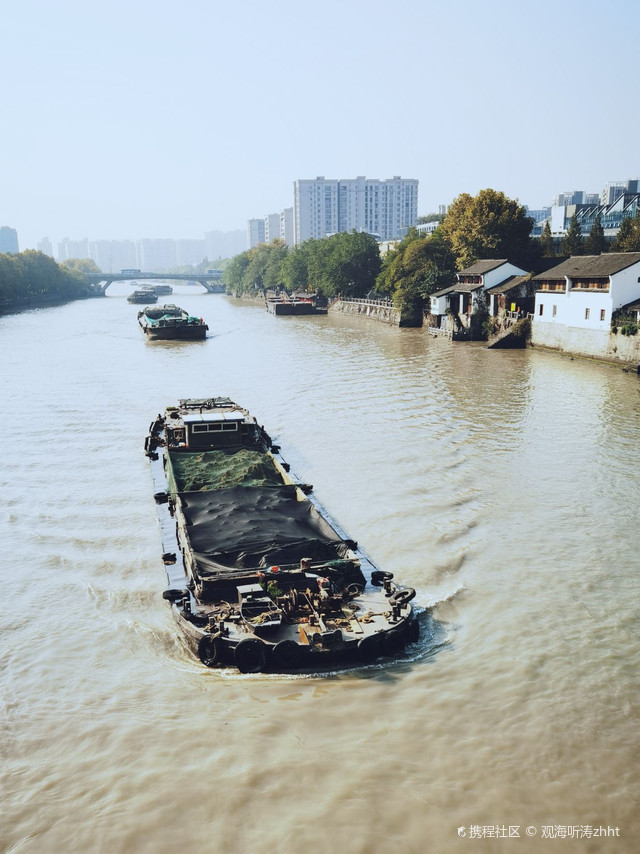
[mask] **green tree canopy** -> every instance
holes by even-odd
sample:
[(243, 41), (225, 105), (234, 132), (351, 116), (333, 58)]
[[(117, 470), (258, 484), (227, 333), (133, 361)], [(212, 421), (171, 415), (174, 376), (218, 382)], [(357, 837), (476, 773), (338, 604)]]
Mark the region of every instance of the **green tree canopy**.
[(309, 281), (309, 266), (311, 254), (311, 241), (307, 241), (290, 249), (283, 261), (281, 269), (281, 276), (284, 287), (290, 293), (297, 291), (307, 290)]
[(618, 233), (611, 246), (611, 250), (615, 251), (630, 252), (636, 252), (640, 251), (640, 207), (634, 217), (626, 217), (621, 223)]
[(427, 295), (451, 284), (455, 278), (455, 260), (449, 244), (438, 230), (428, 237), (421, 237), (416, 230), (412, 229), (393, 252), (388, 253), (383, 262), (383, 268), (376, 281), (376, 290), (391, 295), (402, 316), (415, 317), (422, 313), (424, 299)]
[(0, 255), (0, 299), (9, 302), (14, 301), (33, 300), (37, 301), (81, 298), (89, 295), (84, 273), (60, 266), (49, 256), (34, 250), (27, 250), (23, 252), (10, 255)]
[(555, 257), (555, 249), (553, 240), (549, 221), (547, 220), (545, 223), (542, 234), (540, 238), (540, 249), (542, 257)]
[(492, 258), (506, 258), (522, 265), (527, 263), (533, 249), (530, 237), (534, 221), (527, 216), (525, 208), (516, 201), (493, 189), (484, 189), (474, 197), (464, 193), (454, 199), (440, 227), (443, 238), (448, 241), (457, 260), (458, 269), (463, 269), (477, 260)]
[(580, 255), (584, 254), (584, 243), (579, 222), (575, 212), (571, 219), (566, 233), (562, 240), (562, 253), (568, 255)]
[(229, 290), (238, 295), (258, 289), (272, 289), (282, 286), (289, 292), (301, 290), (321, 293), (329, 298), (339, 293), (345, 296), (362, 296), (372, 289), (381, 266), (380, 256), (377, 241), (370, 234), (352, 232), (336, 234), (324, 239), (310, 239), (290, 250), (282, 241), (275, 241), (268, 245), (262, 244), (235, 257), (224, 270), (224, 280)]
[(607, 251), (607, 245), (604, 234), (604, 230), (601, 223), (600, 215), (598, 214), (584, 244), (584, 251), (586, 255), (598, 255)]
[(378, 243), (373, 236), (363, 232), (338, 233), (321, 241), (320, 253), (310, 269), (310, 282), (315, 289), (329, 297), (339, 294), (348, 297), (363, 296), (373, 288), (381, 267), (381, 261)]
[(228, 290), (239, 297), (244, 291), (244, 284), (245, 274), (250, 262), (250, 254), (248, 250), (233, 257), (226, 268), (223, 273), (223, 280)]
[(272, 242), (268, 247), (268, 251), (263, 274), (263, 287), (266, 289), (275, 289), (283, 285), (282, 268), (288, 252), (288, 248), (283, 240), (277, 239)]
[(89, 259), (80, 259), (74, 258), (72, 259), (68, 259), (62, 262), (61, 266), (69, 270), (87, 274), (100, 274), (101, 270), (93, 260)]

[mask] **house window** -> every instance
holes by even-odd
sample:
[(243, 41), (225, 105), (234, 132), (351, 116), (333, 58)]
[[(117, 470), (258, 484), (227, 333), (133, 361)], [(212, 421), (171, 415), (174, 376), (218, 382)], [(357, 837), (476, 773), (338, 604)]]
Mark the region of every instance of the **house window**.
[(555, 317), (557, 313), (557, 306), (555, 305), (553, 305), (552, 312), (552, 316), (554, 316)]
[(603, 309), (601, 309), (600, 314), (600, 320), (603, 321), (605, 320), (606, 311)]
[(591, 309), (587, 308), (585, 310), (585, 320), (588, 320), (590, 317), (590, 310)]
[(541, 316), (543, 315), (543, 311), (544, 305), (542, 304), (540, 304), (539, 309), (539, 316)]

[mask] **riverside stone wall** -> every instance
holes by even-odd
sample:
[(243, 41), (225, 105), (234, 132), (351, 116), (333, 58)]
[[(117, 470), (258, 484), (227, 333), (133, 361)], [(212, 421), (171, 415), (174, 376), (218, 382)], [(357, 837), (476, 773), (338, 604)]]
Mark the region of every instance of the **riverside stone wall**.
[(534, 320), (532, 324), (531, 341), (532, 345), (556, 350), (568, 354), (604, 360), (635, 368), (640, 367), (640, 334), (633, 336), (624, 336), (619, 332), (615, 334), (607, 330), (591, 330)]
[(400, 312), (394, 308), (393, 304), (387, 301), (344, 299), (340, 299), (331, 304), (329, 310), (333, 312), (341, 312), (347, 314), (366, 317), (384, 322), (390, 325), (400, 325)]

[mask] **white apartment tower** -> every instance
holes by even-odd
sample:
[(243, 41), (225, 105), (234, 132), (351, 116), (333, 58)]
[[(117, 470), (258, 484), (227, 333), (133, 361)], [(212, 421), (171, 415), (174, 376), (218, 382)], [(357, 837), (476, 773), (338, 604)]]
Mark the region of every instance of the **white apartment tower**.
[(285, 243), (289, 247), (294, 245), (294, 212), (292, 207), (285, 209), (280, 215), (280, 237)]
[(336, 180), (319, 177), (315, 179), (303, 179), (294, 182), (294, 237), (296, 245), (310, 238), (320, 239), (337, 232), (362, 231), (373, 234), (381, 241), (399, 239), (417, 222), (418, 179), (404, 179), (396, 176), (391, 179), (382, 180), (359, 177), (355, 179)]
[(265, 242), (265, 223), (264, 219), (259, 219), (255, 218), (248, 220), (247, 226), (247, 249), (253, 248), (260, 244)]
[(268, 244), (280, 238), (280, 213), (273, 213), (265, 216), (264, 221), (264, 242)]

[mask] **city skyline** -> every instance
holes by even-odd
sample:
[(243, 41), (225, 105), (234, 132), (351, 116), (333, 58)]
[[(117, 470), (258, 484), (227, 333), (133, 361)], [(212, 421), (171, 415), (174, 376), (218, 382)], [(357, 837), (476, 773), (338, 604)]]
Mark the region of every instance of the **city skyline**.
[[(628, 0), (613, 8), (588, 0), (568, 0), (532, 10), (500, 0), (453, 0), (448, 4), (414, 0), (393, 8), (377, 0), (327, 1), (320, 9), (302, 8), (291, 0), (269, 7), (252, 0), (238, 7), (202, 0), (186, 0), (179, 10), (147, 0), (114, 0), (107, 12), (70, 0), (52, 6), (27, 0), (6, 9), (0, 66), (6, 82), (3, 93), (7, 129), (0, 140), (0, 221), (18, 231), (21, 249), (34, 247), (47, 235), (54, 245), (65, 237), (109, 240), (150, 238), (194, 239), (209, 231), (246, 229), (247, 220), (292, 207), (294, 181), (324, 175), (335, 178), (411, 176), (419, 181), (418, 215), (435, 212), (459, 195), (491, 187), (534, 209), (545, 207), (562, 188), (581, 187), (595, 194), (607, 182), (638, 175), (637, 144), (640, 116), (627, 105), (635, 103), (639, 85), (632, 52), (621, 41), (640, 24), (640, 7)], [(593, 115), (597, 104), (608, 132), (591, 131), (584, 118)], [(607, 60), (592, 61), (604, 43), (608, 46)]]
[[(136, 257), (144, 243), (173, 243), (174, 266), (197, 264), (206, 258), (212, 261), (233, 256), (248, 248), (280, 238), (289, 246), (295, 245), (293, 230), (293, 208), (288, 208), (283, 211), (252, 218), (247, 221), (247, 228), (230, 231), (215, 230), (204, 234), (203, 238), (176, 239), (172, 238), (126, 238), (107, 240), (99, 238), (64, 238), (55, 244), (46, 236), (37, 242), (36, 249), (61, 261), (74, 257), (88, 257), (95, 261), (106, 270), (115, 271), (117, 266), (104, 266), (99, 263), (98, 255), (104, 256), (110, 245), (116, 254), (124, 253), (126, 257), (125, 267), (141, 263)], [(637, 193), (640, 186), (640, 178), (621, 181), (607, 182), (599, 193), (590, 193), (581, 188), (557, 193), (551, 203), (542, 209), (529, 209), (529, 214), (536, 224), (550, 216), (555, 207), (561, 206), (610, 204), (624, 193)], [(319, 178), (314, 180), (304, 179), (297, 183), (311, 185), (326, 181)], [(379, 180), (351, 179), (350, 183), (354, 184), (359, 182), (379, 184)], [(18, 239), (14, 229), (4, 227), (3, 231), (12, 232), (14, 241)], [(440, 215), (445, 212), (447, 206), (441, 205), (439, 211)], [(332, 184), (340, 182), (328, 181)]]

